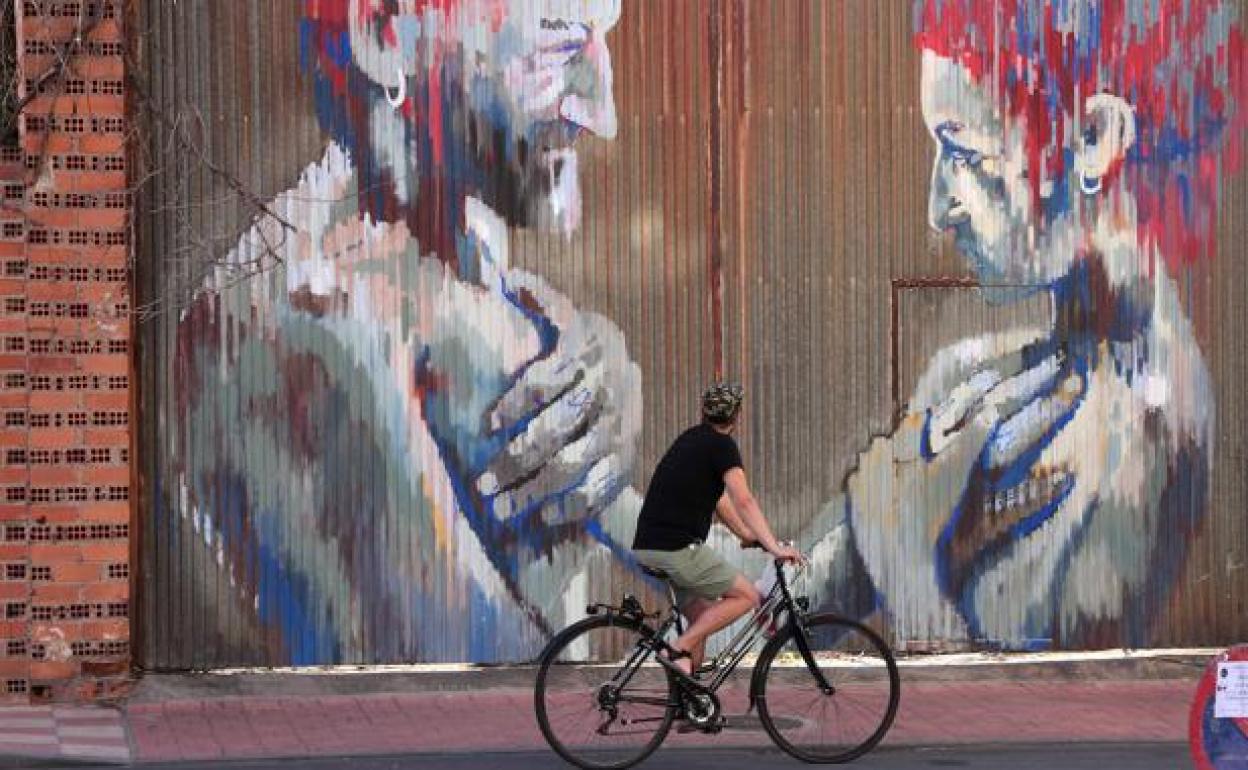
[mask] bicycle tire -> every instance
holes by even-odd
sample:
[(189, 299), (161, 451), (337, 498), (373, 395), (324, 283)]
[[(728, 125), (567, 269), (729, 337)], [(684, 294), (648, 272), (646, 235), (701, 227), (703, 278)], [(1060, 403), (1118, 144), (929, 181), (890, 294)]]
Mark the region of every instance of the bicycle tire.
[[(631, 640), (630, 649), (642, 638), (640, 622), (613, 616), (594, 616), (569, 626), (553, 638), (542, 653), (535, 683), (535, 712), (539, 727), (548, 744), (564, 760), (586, 770), (620, 770), (634, 765), (651, 755), (665, 739), (678, 712), (678, 690), (673, 676), (659, 665), (637, 669), (656, 690), (665, 689), (663, 696), (668, 704), (662, 712), (653, 735), (646, 743), (631, 750), (619, 749), (619, 755), (612, 758), (595, 756), (592, 749), (568, 745), (565, 738), (560, 737), (551, 722), (550, 705), (559, 696), (560, 688), (550, 689), (552, 673), (566, 663), (571, 671), (590, 671), (590, 679), (599, 669), (606, 678), (618, 670), (619, 666), (596, 667), (580, 665), (577, 659), (584, 653), (568, 654), (567, 650), (594, 632), (603, 629), (615, 630)], [(650, 704), (651, 709), (658, 711), (658, 704)], [(666, 688), (659, 688), (660, 681), (666, 684)], [(595, 696), (596, 690), (587, 694)]]
[[(811, 633), (812, 651), (821, 670), (836, 690), (832, 695), (820, 691), (804, 660), (785, 669), (785, 675), (814, 696), (811, 702), (831, 703), (833, 698), (842, 697), (836, 706), (840, 720), (840, 705), (858, 694), (879, 701), (880, 678), (887, 682), (887, 696), (883, 700), (877, 724), (874, 717), (865, 720), (869, 730), (864, 738), (833, 750), (823, 750), (801, 745), (785, 733), (784, 726), (777, 723), (786, 716), (778, 712), (793, 710), (792, 706), (776, 706), (785, 697), (776, 692), (773, 701), (768, 698), (769, 685), (779, 692), (776, 657), (787, 645), (796, 649), (796, 629), (791, 622), (764, 647), (756, 665), (754, 692), (761, 722), (773, 742), (788, 754), (807, 763), (820, 764), (837, 764), (851, 761), (869, 752), (881, 741), (891, 726), (900, 703), (900, 677), (892, 651), (879, 635), (864, 625), (835, 615), (823, 614), (807, 618), (805, 624)], [(835, 639), (837, 644), (852, 648), (854, 641), (865, 650), (854, 655), (820, 648), (820, 643)], [(797, 731), (810, 730), (810, 722), (802, 722)]]

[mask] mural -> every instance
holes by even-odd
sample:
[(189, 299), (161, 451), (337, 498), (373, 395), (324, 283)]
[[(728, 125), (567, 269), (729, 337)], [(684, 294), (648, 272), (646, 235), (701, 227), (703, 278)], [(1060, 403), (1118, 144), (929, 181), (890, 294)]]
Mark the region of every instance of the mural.
[[(644, 586), (627, 553), (650, 464), (695, 411), (699, 391), (714, 374), (744, 380), (751, 395), (741, 445), (768, 519), (812, 553), (816, 602), (881, 622), (901, 644), (1025, 648), (1153, 645), (1175, 586), (1196, 584), (1184, 565), (1211, 518), (1236, 537), (1207, 552), (1231, 565), (1248, 547), (1241, 511), (1248, 485), (1217, 495), (1218, 425), (1230, 413), (1236, 442), (1245, 414), (1227, 397), (1248, 365), (1210, 344), (1248, 321), (1203, 303), (1202, 281), (1227, 262), (1226, 187), (1240, 165), (1248, 95), (1243, 34), (1233, 0), (862, 0), (659, 5), (577, 0), (290, 0), (287, 41), (299, 54), (272, 53), (273, 66), (309, 90), (307, 146), (265, 133), (295, 101), (265, 104), (267, 72), (240, 71), (234, 83), (185, 86), (188, 101), (221, 99), (240, 138), (290, 162), (261, 176), (272, 215), (250, 223), (192, 303), (143, 338), (176, 359), (147, 365), (144, 424), (161, 451), (146, 450), (144, 654), (160, 666), (525, 660), (587, 604)], [(1047, 323), (1004, 325), (949, 319), (943, 339), (910, 355), (921, 373), (895, 421), (886, 404), (890, 279), (973, 274), (976, 308), (1048, 307)], [(146, 67), (228, 56), (195, 33), (203, 23), (259, 67), (273, 24), (216, 19), (210, 3), (154, 4)], [(927, 133), (935, 160), (929, 177), (914, 139)], [(720, 545), (750, 570), (762, 563), (727, 540)], [(1235, 618), (1230, 589), (1208, 613)], [(184, 649), (215, 633), (219, 650)], [(242, 281), (249, 265), (278, 266)]]
[[(315, 75), (319, 119), (333, 142), (271, 206), (302, 228), (292, 236), (271, 220), (259, 224), (240, 241), (229, 262), (248, 263), (275, 247), (283, 266), (267, 275), (208, 293), (186, 316), (196, 336), (181, 339), (182, 477), (190, 514), (236, 572), (231, 579), (293, 663), (333, 660), (486, 660), (532, 653), (564, 615), (569, 583), (594, 555), (616, 547), (615, 527), (632, 527), (634, 500), (624, 493), (640, 421), (639, 373), (611, 320), (579, 310), (538, 276), (509, 266), (507, 227), (575, 228), (580, 214), (576, 142), (584, 132), (610, 139), (616, 131), (610, 55), (604, 38), (619, 16), (618, 0), (524, 3), (353, 0), (349, 3), (308, 0), (301, 35), (304, 63)], [(275, 474), (298, 477), (298, 498), (276, 496)], [(264, 372), (241, 383), (232, 372)]]
[(965, 339), (932, 357), (893, 435), (874, 439), (809, 540), (836, 561), (852, 546), (863, 560), (900, 639), (971, 640), (1014, 648), (1142, 643), (1206, 510), (1215, 412), (1210, 378), (1173, 275), (1210, 254), (1222, 175), (1236, 163), (1243, 129), (1244, 51), (1241, 34), (1223, 2), (1084, 2), (925, 0), (917, 9), (923, 119), (936, 145), (927, 215), (932, 229), (949, 233), (976, 275), (985, 301), (1004, 304), (1041, 291), (1050, 297), (1050, 324)]

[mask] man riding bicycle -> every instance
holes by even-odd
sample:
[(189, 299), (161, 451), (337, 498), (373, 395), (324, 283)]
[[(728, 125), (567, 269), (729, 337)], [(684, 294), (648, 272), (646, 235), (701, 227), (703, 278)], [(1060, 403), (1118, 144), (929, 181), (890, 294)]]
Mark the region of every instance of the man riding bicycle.
[[(587, 604), (587, 616), (555, 634), (540, 657), (534, 691), (537, 722), (551, 748), (570, 763), (587, 770), (630, 767), (655, 751), (678, 719), (678, 731), (720, 732), (727, 721), (717, 693), (758, 642), (763, 642), (750, 674), (750, 708), (757, 708), (760, 723), (778, 747), (800, 760), (818, 763), (845, 763), (876, 747), (892, 724), (900, 700), (900, 675), (888, 644), (871, 628), (831, 612), (811, 613), (809, 601), (781, 566), (805, 560), (797, 550), (778, 543), (749, 488), (733, 433), (744, 393), (738, 385), (715, 384), (702, 395), (702, 423), (685, 431), (674, 441), (657, 466), (640, 513), (633, 547), (636, 560), (675, 589), (674, 605), (663, 611), (648, 614), (635, 597), (626, 594), (620, 604)], [(761, 545), (776, 558), (773, 587), (762, 604), (756, 587), (704, 543), (715, 514), (746, 546)], [(702, 666), (706, 638), (754, 609), (756, 613), (710, 665)], [(691, 621), (680, 634), (682, 613)], [(853, 667), (840, 665), (850, 656)]]
[(672, 643), (672, 662), (688, 676), (703, 663), (706, 638), (754, 609), (762, 599), (753, 584), (705, 543), (714, 514), (738, 537), (743, 546), (758, 544), (778, 559), (794, 563), (804, 560), (798, 551), (777, 541), (748, 485), (738, 447), (733, 437), (744, 393), (741, 385), (718, 383), (707, 388), (702, 397), (702, 422), (679, 435), (658, 463), (645, 496), (633, 544), (634, 553), (640, 564), (666, 573), (676, 589), (678, 605), (690, 622), (685, 632)]

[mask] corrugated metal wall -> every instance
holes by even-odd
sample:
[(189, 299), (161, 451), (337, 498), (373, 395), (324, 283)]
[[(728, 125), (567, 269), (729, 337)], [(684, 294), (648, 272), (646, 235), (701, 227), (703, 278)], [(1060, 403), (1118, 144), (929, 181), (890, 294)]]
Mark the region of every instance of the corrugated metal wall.
[[(293, 184), (302, 168), (322, 150), (325, 141), (317, 125), (310, 84), (299, 66), (297, 3), (247, 3), (232, 5), (206, 3), (139, 3), (133, 47), (140, 86), (136, 119), (148, 121), (137, 177), (152, 174), (139, 196), (136, 234), (144, 267), (135, 272), (141, 298), (135, 303), (141, 320), (140, 388), (144, 405), (137, 427), (144, 471), (140, 538), (142, 607), (137, 630), (136, 659), (155, 667), (198, 668), (235, 662), (257, 663), (269, 660), (253, 620), (234, 597), (227, 572), (180, 497), (169, 450), (180, 427), (174, 394), (180, 356), (176, 331), (191, 297), (258, 211), (231, 188), (234, 179), (265, 201)], [(198, 158), (202, 153), (225, 173), (216, 173)]]
[[(850, 611), (870, 613), (908, 645), (1107, 646), (1229, 643), (1247, 635), (1248, 529), (1244, 525), (1244, 414), (1238, 387), (1248, 375), (1242, 246), (1248, 233), (1248, 187), (1243, 172), (1221, 180), (1217, 253), (1176, 273), (1177, 297), (1213, 380), (1212, 473), (1141, 470), (1179, 479), (1182, 516), (1159, 519), (1149, 498), (1124, 498), (1117, 531), (1086, 536), (1041, 529), (1020, 550), (1077, 552), (1067, 582), (1004, 597), (985, 620), (963, 606), (934, 606), (949, 587), (923, 571), (930, 556), (906, 551), (905, 524), (843, 526), (845, 479), (876, 436), (890, 435), (952, 343), (1050, 320), (1044, 295), (1002, 306), (986, 305), (953, 241), (931, 234), (926, 221), (934, 146), (923, 119), (912, 6), (908, 0), (628, 2), (606, 39), (613, 67), (616, 136), (596, 125), (579, 140), (580, 226), (553, 230), (509, 229), (503, 282), (533, 315), (559, 331), (557, 343), (535, 343), (513, 317), (480, 298), (486, 272), (437, 235), (438, 211), (456, 211), (469, 182), (463, 167), (380, 126), (389, 105), (348, 99), (334, 68), (348, 52), (331, 2), (244, 3), (236, 13), (208, 1), (142, 4), (136, 50), (152, 103), (145, 161), (155, 173), (140, 203), (140, 285), (153, 312), (142, 328), (143, 565), (140, 663), (151, 668), (200, 668), (242, 664), (525, 659), (586, 600), (644, 588), (622, 558), (638, 496), (670, 438), (694, 418), (700, 387), (717, 376), (745, 381), (749, 394), (740, 441), (762, 506), (780, 533), (827, 546), (829, 532), (845, 533), (815, 592)], [(500, 434), (562, 444), (586, 437), (615, 461), (584, 478), (586, 468), (502, 458), (490, 410), (518, 381), (539, 403), (564, 386), (559, 371), (576, 375), (559, 406), (571, 409), (567, 431), (558, 411)], [(444, 162), (405, 199), (393, 177), (357, 169), (365, 142)], [(238, 238), (258, 218), (286, 265), (243, 280)], [(359, 218), (405, 224), (421, 243), (418, 261), (385, 233), (359, 234)], [(514, 477), (516, 490), (543, 489), (543, 502), (492, 493), (486, 474)], [(350, 39), (362, 70), (384, 78), (392, 61)], [(446, 147), (484, 130), (469, 117), (440, 139)], [(371, 268), (347, 255), (354, 238), (387, 267)], [(500, 149), (485, 170), (503, 180), (515, 158)], [(360, 295), (379, 316), (373, 332), (361, 327)], [(871, 539), (895, 532), (892, 562)], [(1168, 581), (1137, 578), (1149, 571), (1174, 573)], [(1142, 599), (1119, 596), (1134, 579)]]

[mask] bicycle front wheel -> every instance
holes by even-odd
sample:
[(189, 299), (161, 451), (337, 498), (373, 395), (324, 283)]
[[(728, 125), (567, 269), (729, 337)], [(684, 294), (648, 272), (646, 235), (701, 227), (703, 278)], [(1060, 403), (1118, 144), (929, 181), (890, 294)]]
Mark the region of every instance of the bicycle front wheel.
[(808, 665), (797, 644), (798, 630), (791, 622), (762, 650), (756, 670), (759, 717), (766, 731), (779, 747), (798, 759), (813, 763), (841, 763), (850, 761), (873, 749), (882, 739), (893, 722), (900, 700), (900, 681), (896, 663), (889, 647), (875, 632), (861, 624), (832, 615), (816, 615), (805, 620), (811, 655), (828, 688), (824, 688)]
[(535, 687), (535, 710), (540, 729), (550, 746), (564, 759), (581, 768), (618, 770), (636, 764), (651, 754), (662, 743), (679, 708), (678, 688), (667, 670), (653, 660), (653, 654), (638, 644), (643, 638), (639, 623), (615, 617), (595, 616), (571, 625), (552, 640), (542, 655)]

